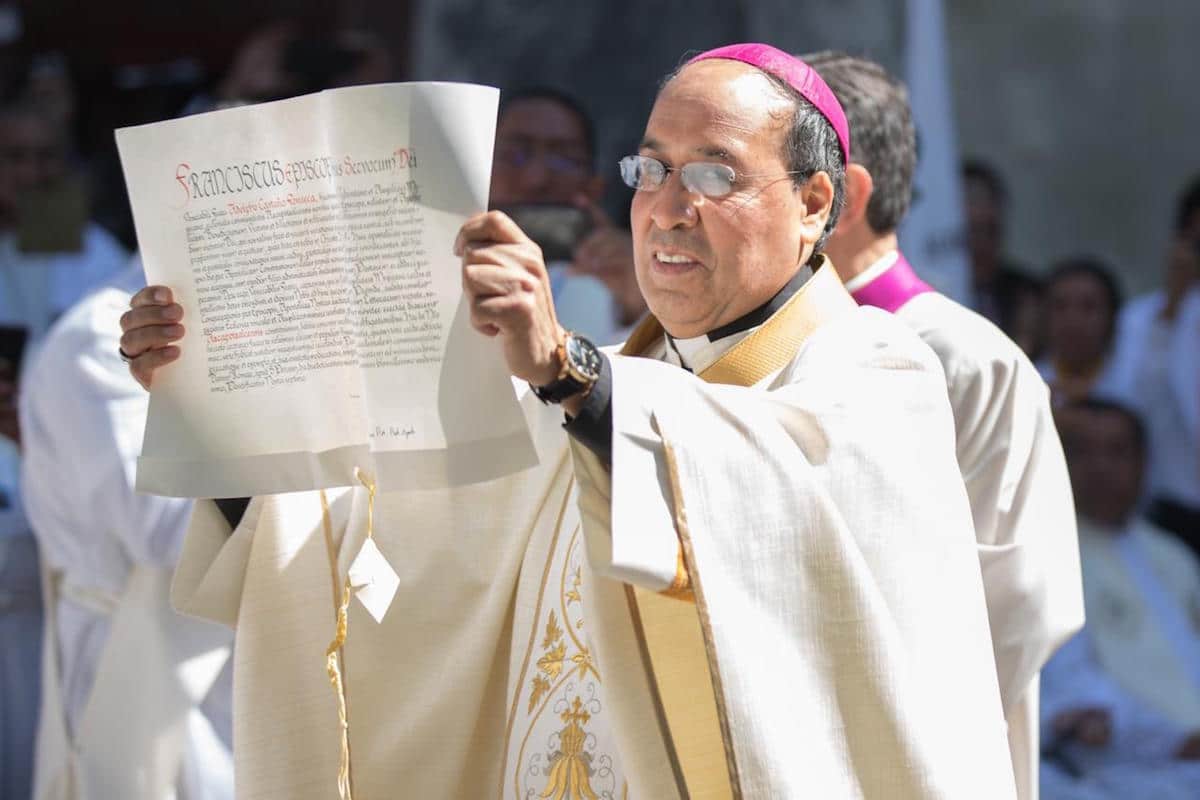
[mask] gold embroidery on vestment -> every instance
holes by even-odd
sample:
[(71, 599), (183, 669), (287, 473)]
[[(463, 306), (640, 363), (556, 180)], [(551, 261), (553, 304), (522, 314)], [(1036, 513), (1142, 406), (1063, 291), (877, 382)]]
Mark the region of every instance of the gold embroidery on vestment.
[[(524, 690), (525, 676), (528, 671), (537, 639), (538, 630), (537, 621), (540, 617), (543, 599), (553, 565), (553, 558), (561, 532), (562, 525), (571, 497), (571, 490), (574, 484), (573, 474), (568, 480), (554, 526), (551, 541), (543, 571), (535, 605), (534, 619), (511, 705), (506, 726), (503, 752), (506, 758), (512, 741), (512, 735), (521, 696)], [(506, 777), (502, 772), (498, 797), (503, 797), (504, 785)], [(514, 775), (514, 789), (519, 797), (519, 775)], [(549, 691), (548, 681), (545, 691)]]
[[(544, 626), (540, 627), (542, 656), (537, 663), (537, 671), (530, 681), (529, 721), (517, 755), (514, 789), (518, 798), (538, 797), (556, 800), (604, 800), (620, 796), (619, 791), (627, 792), (627, 784), (618, 780), (611, 755), (599, 749), (596, 734), (586, 729), (587, 723), (602, 713), (601, 677), (590, 648), (575, 634), (583, 625), (582, 528), (576, 527), (560, 558), (557, 549), (550, 556), (560, 574), (558, 591), (559, 607), (546, 613)], [(548, 709), (566, 724), (560, 728), (540, 731), (547, 734), (546, 750), (530, 749), (530, 740)]]
[(539, 797), (551, 800), (600, 800), (591, 785), (591, 756), (584, 749), (588, 734), (583, 729), (592, 716), (583, 708), (581, 697), (576, 696), (571, 706), (559, 716), (567, 725), (559, 732), (560, 751), (554, 755), (550, 765), (548, 785)]

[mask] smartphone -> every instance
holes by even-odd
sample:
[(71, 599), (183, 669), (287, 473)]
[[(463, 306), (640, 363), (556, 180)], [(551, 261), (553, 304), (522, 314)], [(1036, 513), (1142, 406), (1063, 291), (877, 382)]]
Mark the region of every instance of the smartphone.
[(19, 374), (22, 359), (28, 338), (28, 330), (25, 326), (9, 325), (0, 325), (0, 360), (7, 362), (11, 369), (11, 378)]
[(18, 202), (16, 240), (18, 249), (24, 253), (43, 253), (78, 252), (82, 250), (84, 233), (89, 213), (87, 192), (82, 180), (67, 178), (45, 187), (41, 187), (24, 193)]
[(587, 212), (574, 206), (554, 204), (526, 204), (499, 209), (510, 216), (522, 231), (541, 247), (546, 262), (571, 260), (578, 245), (593, 229), (591, 217)]

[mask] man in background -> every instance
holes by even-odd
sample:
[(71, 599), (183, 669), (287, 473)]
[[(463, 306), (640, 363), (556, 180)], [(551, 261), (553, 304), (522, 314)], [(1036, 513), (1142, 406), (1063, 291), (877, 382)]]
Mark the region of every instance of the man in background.
[(1039, 311), (1041, 288), (1039, 282), (1004, 256), (1004, 239), (1007, 223), (1009, 192), (998, 171), (983, 162), (967, 161), (962, 169), (966, 207), (967, 241), (972, 270), (973, 308), (1002, 329), (1032, 358), (1036, 358), (1039, 347)]
[(1112, 369), (1121, 388), (1120, 396), (1146, 419), (1149, 453), (1147, 491), (1151, 504), (1148, 516), (1159, 526), (1178, 535), (1200, 555), (1200, 182), (1185, 191), (1178, 204), (1174, 234), (1168, 251), (1167, 268), (1163, 287), (1128, 301), (1119, 315)]
[(94, 285), (122, 269), (129, 257), (112, 236), (89, 220), (83, 187), (67, 167), (67, 133), (44, 112), (30, 105), (11, 105), (0, 109), (0, 335), (0, 546), (0, 637), (4, 642), (0, 672), (0, 796), (28, 797), (32, 764), (32, 745), (37, 715), (40, 638), (42, 625), (36, 546), (21, 506), (19, 481), (21, 434), (16, 411), (21, 356), (32, 352), (51, 323)]
[(1135, 411), (1111, 401), (1090, 398), (1060, 411), (1078, 512), (1087, 625), (1054, 656), (1043, 672), (1042, 718), (1044, 763), (1043, 796), (1047, 800), (1083, 798), (1122, 800), (1130, 798), (1194, 798), (1200, 795), (1200, 702), (1200, 564), (1178, 540), (1140, 516), (1137, 509), (1146, 472), (1146, 429)]
[(123, 270), (129, 255), (106, 230), (88, 221), (87, 199), (82, 184), (67, 166), (67, 135), (49, 116), (30, 104), (0, 108), (0, 322), (27, 325), (32, 339), (38, 338), (60, 314), (103, 280)]
[(1200, 176), (1194, 176), (1181, 192), (1177, 206), (1176, 219), (1176, 230), (1189, 239), (1195, 242), (1200, 242)]
[(1045, 282), (1044, 305), (1044, 349), (1037, 365), (1040, 373), (1050, 387), (1055, 406), (1081, 400), (1093, 394), (1123, 394), (1122, 379), (1114, 368), (1114, 357), (1119, 340), (1118, 321), (1123, 301), (1119, 284), (1110, 266), (1095, 257), (1077, 256), (1062, 260), (1053, 265)]
[(503, 94), (498, 118), (490, 206), (510, 212), (546, 252), (552, 291), (562, 324), (602, 345), (619, 342), (646, 310), (634, 276), (632, 240), (628, 231), (616, 227), (599, 206), (605, 189), (604, 179), (595, 172), (595, 125), (585, 109), (569, 95), (551, 89), (537, 88)]
[(827, 246), (827, 254), (856, 301), (895, 313), (932, 348), (943, 365), (955, 421), (958, 464), (969, 496), (1015, 776), (1020, 798), (1036, 798), (1038, 753), (1037, 675), (1049, 655), (1083, 624), (1074, 516), (1066, 466), (1051, 413), (1047, 389), (1031, 362), (1009, 338), (981, 316), (935, 292), (919, 278), (899, 250), (896, 232), (909, 206), (917, 154), (914, 128), (904, 86), (877, 64), (833, 51), (804, 57), (822, 75), (845, 109), (856, 147), (846, 177), (846, 207)]
[(36, 800), (79, 800), (110, 797), (125, 800), (232, 800), (231, 711), (231, 668), (224, 669), (232, 638), (223, 628), (179, 616), (169, 607), (168, 588), (193, 502), (135, 493), (134, 478), (149, 401), (118, 355), (117, 327), (129, 293), (145, 283), (139, 259), (121, 274), (72, 309), (51, 329), (26, 371), (21, 401), (24, 441), (22, 495), (42, 556), (46, 613), (42, 692), (34, 784)]

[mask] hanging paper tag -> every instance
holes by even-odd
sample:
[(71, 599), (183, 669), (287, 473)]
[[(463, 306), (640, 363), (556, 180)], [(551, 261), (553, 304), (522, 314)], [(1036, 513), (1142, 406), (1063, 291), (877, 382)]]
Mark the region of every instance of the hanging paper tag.
[(393, 600), (399, 584), (399, 577), (376, 545), (373, 538), (368, 537), (349, 569), (349, 582), (357, 598), (377, 623), (381, 623)]

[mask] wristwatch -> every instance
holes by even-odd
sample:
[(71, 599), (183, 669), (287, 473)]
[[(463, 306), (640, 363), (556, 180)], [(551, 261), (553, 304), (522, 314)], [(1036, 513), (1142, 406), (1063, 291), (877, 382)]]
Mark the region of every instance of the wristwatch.
[(543, 403), (560, 403), (573, 396), (591, 389), (599, 378), (602, 362), (601, 354), (589, 340), (573, 332), (568, 332), (557, 346), (557, 357), (561, 366), (557, 378), (548, 384), (532, 387), (535, 394)]

